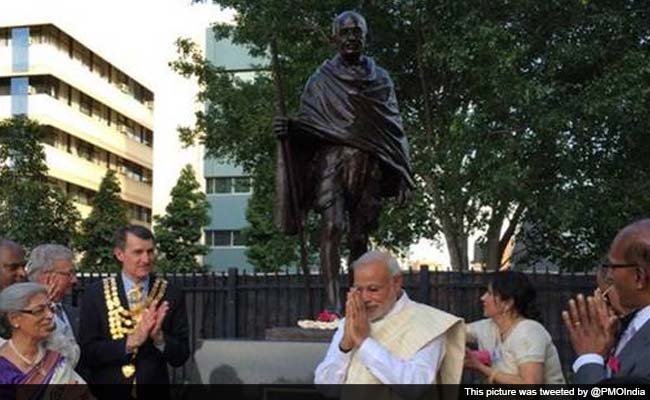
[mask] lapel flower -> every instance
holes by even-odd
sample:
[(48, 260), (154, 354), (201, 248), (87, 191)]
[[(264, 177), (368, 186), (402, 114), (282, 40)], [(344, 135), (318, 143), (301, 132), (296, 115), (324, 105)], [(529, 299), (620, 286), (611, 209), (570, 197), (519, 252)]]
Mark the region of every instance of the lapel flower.
[(620, 363), (619, 359), (615, 356), (614, 355), (610, 355), (607, 360), (607, 366), (609, 367), (613, 374), (617, 374), (620, 370)]

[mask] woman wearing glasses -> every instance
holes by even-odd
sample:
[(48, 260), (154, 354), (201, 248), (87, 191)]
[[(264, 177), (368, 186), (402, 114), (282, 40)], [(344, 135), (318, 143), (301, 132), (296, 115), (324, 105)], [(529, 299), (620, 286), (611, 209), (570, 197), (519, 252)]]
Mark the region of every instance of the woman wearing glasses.
[(0, 384), (58, 384), (85, 383), (81, 377), (77, 374), (62, 355), (54, 351), (44, 349), (43, 343), (54, 329), (53, 318), (53, 305), (49, 302), (46, 288), (36, 283), (18, 283), (8, 287), (0, 293), (0, 323), (5, 324), (11, 336), (0, 348)]

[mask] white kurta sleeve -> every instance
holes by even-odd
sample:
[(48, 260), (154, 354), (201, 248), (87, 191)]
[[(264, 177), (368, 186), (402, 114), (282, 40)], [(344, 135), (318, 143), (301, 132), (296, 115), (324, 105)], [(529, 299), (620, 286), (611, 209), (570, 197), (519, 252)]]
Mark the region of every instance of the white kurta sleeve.
[(352, 352), (344, 353), (339, 349), (339, 344), (343, 336), (344, 330), (345, 319), (342, 319), (337, 330), (334, 335), (324, 359), (317, 367), (315, 371), (314, 380), (314, 384), (341, 384), (345, 382), (346, 375), (350, 362)]
[(359, 348), (359, 354), (361, 362), (367, 367), (372, 374), (384, 384), (416, 384), (425, 385), (434, 383), (443, 354), (445, 341), (444, 334), (434, 339), (421, 349), (412, 357), (408, 359), (401, 359), (395, 356), (376, 341), (371, 338), (367, 338)]

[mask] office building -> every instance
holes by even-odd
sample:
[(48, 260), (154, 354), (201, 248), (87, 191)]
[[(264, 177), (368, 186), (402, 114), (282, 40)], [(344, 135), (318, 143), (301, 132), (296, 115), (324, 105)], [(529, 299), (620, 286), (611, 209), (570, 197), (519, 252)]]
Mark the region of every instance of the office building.
[(153, 92), (117, 66), (54, 24), (34, 24), (19, 26), (0, 26), (0, 119), (24, 114), (46, 127), (44, 143), (49, 174), (53, 184), (59, 186), (74, 202), (84, 217), (91, 211), (90, 203), (108, 169), (117, 171), (122, 191), (121, 195), (134, 222), (151, 224), (153, 153)]
[[(210, 247), (210, 251), (204, 258), (204, 264), (213, 270), (220, 271), (233, 267), (243, 270), (251, 271), (254, 267), (247, 261), (245, 239), (241, 233), (248, 224), (246, 213), (248, 202), (252, 194), (251, 177), (246, 174), (241, 167), (214, 158), (206, 157), (204, 161), (203, 170), (206, 186), (206, 192), (211, 208), (211, 224), (205, 228), (205, 243)], [(228, 40), (215, 41), (213, 30), (209, 27), (206, 31), (206, 57), (212, 64), (221, 67), (243, 79), (252, 78), (257, 68), (263, 61), (251, 57), (244, 48), (234, 45)]]

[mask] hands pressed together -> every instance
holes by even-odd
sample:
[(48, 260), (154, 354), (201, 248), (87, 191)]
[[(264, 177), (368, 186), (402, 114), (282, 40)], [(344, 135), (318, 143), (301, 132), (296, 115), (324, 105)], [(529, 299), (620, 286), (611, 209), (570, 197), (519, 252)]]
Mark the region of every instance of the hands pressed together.
[(361, 296), (361, 292), (355, 288), (351, 288), (347, 295), (345, 318), (344, 334), (339, 346), (342, 351), (347, 352), (354, 348), (360, 347), (363, 342), (370, 334), (370, 324), (365, 305)]
[(616, 334), (620, 327), (620, 321), (613, 311), (606, 303), (599, 290), (595, 291), (594, 296), (589, 296), (586, 298), (581, 294), (570, 300), (568, 310), (563, 311), (562, 316), (565, 325), (569, 333), (570, 339), (573, 347), (578, 356), (585, 354), (594, 353), (606, 358), (615, 344)]
[(167, 301), (160, 303), (152, 303), (148, 308), (143, 311), (139, 322), (134, 332), (127, 337), (127, 350), (131, 352), (144, 343), (149, 338), (153, 339), (154, 344), (161, 345), (164, 341), (162, 329), (162, 324), (169, 309), (169, 305)]

